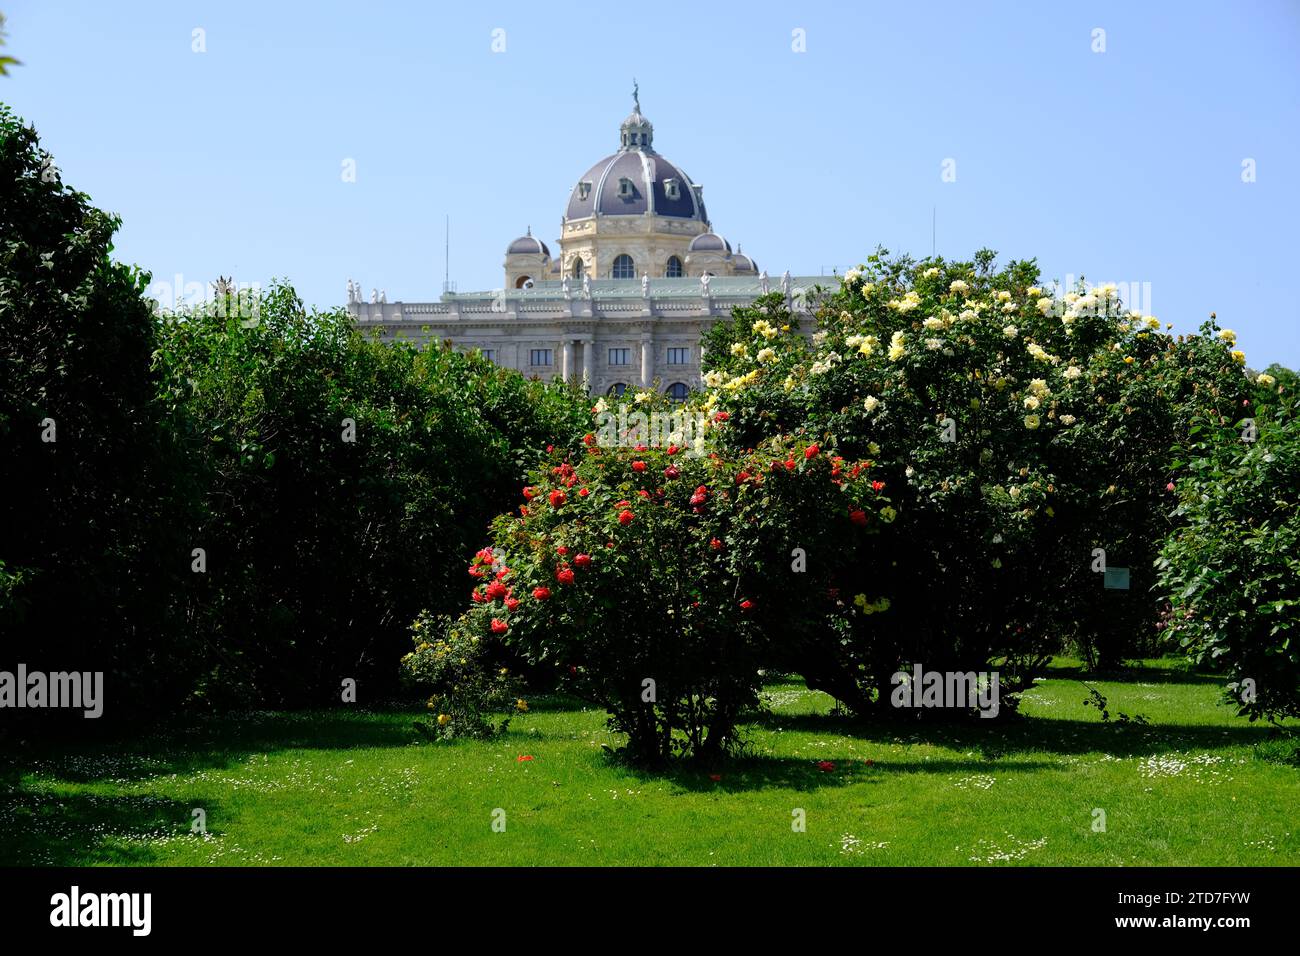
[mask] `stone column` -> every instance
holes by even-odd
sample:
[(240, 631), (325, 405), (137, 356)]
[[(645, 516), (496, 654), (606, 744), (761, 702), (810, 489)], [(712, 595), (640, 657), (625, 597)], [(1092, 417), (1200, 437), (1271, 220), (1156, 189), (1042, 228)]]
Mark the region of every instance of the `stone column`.
[(593, 378), (593, 372), (594, 358), (593, 353), (595, 348), (593, 338), (589, 337), (582, 340), (583, 350), (583, 378), (586, 385), (589, 389)]
[(653, 364), (653, 351), (654, 347), (652, 333), (643, 331), (641, 342), (641, 387), (647, 387), (651, 384)]
[(573, 340), (567, 337), (562, 344), (562, 357), (561, 374), (564, 380), (568, 381), (571, 377), (573, 366)]

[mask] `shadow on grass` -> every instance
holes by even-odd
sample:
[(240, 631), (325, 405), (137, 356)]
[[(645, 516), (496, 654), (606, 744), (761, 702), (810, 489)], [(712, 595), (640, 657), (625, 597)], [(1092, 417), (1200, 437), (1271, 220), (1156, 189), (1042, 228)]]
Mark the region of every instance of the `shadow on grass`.
[(1147, 756), (1166, 752), (1261, 744), (1275, 735), (1266, 725), (1228, 727), (1178, 724), (1124, 725), (1112, 722), (1036, 717), (1017, 718), (1003, 721), (948, 723), (899, 722), (883, 723), (839, 716), (810, 714), (787, 715), (770, 713), (757, 716), (750, 725), (775, 730), (847, 736), (863, 741), (884, 744), (927, 744), (946, 748), (979, 751), (986, 761), (994, 761), (1005, 755), (1037, 752), (1065, 755), (1104, 753), (1119, 757)]
[(1061, 680), (1079, 680), (1087, 683), (1158, 684), (1213, 685), (1224, 686), (1231, 680), (1223, 675), (1187, 669), (1139, 665), (1110, 670), (1090, 670), (1080, 665), (1054, 665), (1048, 673), (1048, 679), (1053, 682)]
[[(855, 785), (881, 783), (898, 774), (942, 774), (988, 772), (989, 763), (974, 759), (872, 761), (869, 765), (864, 759), (836, 759), (832, 748), (828, 748), (828, 768), (823, 769), (821, 761), (803, 758), (777, 757), (754, 757), (729, 760), (714, 771), (686, 764), (660, 772), (629, 767), (620, 768), (644, 781), (668, 780), (684, 790), (696, 793), (713, 791), (735, 793), (775, 789), (811, 791)], [(1018, 761), (1000, 761), (997, 765), (999, 772), (1029, 772), (1041, 769), (1059, 769), (1058, 765), (1044, 761), (1022, 760)]]
[(0, 786), (0, 828), (5, 834), (0, 843), (0, 866), (82, 866), (107, 863), (114, 865), (150, 865), (161, 861), (155, 842), (162, 838), (200, 839), (190, 833), (191, 811), (198, 805), (210, 813), (217, 813), (217, 802), (201, 798), (188, 803), (152, 795), (109, 795), (89, 793), (61, 794), (23, 785), (13, 772), (7, 772)]
[(0, 781), (13, 780), (20, 769), (75, 783), (92, 783), (97, 781), (134, 782), (169, 774), (184, 775), (210, 769), (226, 770), (242, 763), (251, 755), (297, 750), (348, 749), (404, 746), (421, 740), (413, 726), (417, 713), (330, 710), (310, 712), (252, 712), (193, 718), (152, 735), (86, 745), (34, 748), (7, 757), (0, 765)]

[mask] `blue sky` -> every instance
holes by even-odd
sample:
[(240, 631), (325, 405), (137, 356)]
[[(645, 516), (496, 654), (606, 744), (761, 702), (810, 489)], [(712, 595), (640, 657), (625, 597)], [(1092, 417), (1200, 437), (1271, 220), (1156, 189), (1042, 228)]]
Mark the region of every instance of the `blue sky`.
[[(635, 74), (659, 150), (702, 185), (714, 226), (772, 273), (816, 274), (857, 263), (878, 244), (919, 256), (930, 253), (933, 208), (939, 253), (964, 259), (985, 245), (1007, 258), (1037, 257), (1047, 276), (1150, 284), (1152, 313), (1191, 332), (1212, 311), (1237, 332), (1252, 366), (1300, 363), (1300, 2), (1005, 2), (648, 4), (219, 3), (0, 0), (8, 19), (9, 52), (25, 63), (0, 82), (0, 97), (36, 125), (66, 180), (124, 219), (116, 253), (168, 281), (207, 282), (223, 273), (249, 284), (286, 276), (310, 304), (339, 305), (349, 276), (407, 302), (435, 299), (442, 288), (444, 214), (452, 217), (451, 275), (462, 291), (499, 285), (504, 248), (527, 228), (553, 243), (569, 188), (590, 165), (614, 150)], [(944, 160), (956, 160), (956, 182), (940, 181)], [(206, 53), (192, 52), (194, 29), (205, 30)], [(792, 50), (795, 29), (806, 31), (806, 53)], [(505, 52), (492, 52), (495, 29), (505, 30)], [(356, 162), (356, 183), (342, 181), (347, 159)], [(1255, 161), (1256, 182), (1241, 181), (1247, 159)], [(1105, 52), (1092, 52), (1097, 28), (1105, 30)]]

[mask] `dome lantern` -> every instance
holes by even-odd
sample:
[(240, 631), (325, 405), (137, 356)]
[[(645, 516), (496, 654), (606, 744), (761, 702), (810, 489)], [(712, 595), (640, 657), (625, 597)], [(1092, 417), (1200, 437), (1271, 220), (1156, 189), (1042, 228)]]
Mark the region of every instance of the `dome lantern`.
[(634, 78), (634, 87), (633, 91), (634, 105), (633, 111), (622, 123), (620, 127), (620, 149), (624, 151), (636, 149), (651, 152), (653, 139), (653, 126), (640, 110), (638, 87)]

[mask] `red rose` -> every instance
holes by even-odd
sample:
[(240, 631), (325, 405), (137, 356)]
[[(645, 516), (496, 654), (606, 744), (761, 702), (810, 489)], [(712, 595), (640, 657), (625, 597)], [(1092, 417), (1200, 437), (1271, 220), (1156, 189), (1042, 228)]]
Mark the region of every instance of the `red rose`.
[(674, 466), (670, 465), (664, 471), (665, 477), (669, 479), (675, 479), (679, 477), (680, 473), (678, 469)]
[(565, 503), (566, 497), (563, 491), (557, 489), (550, 492), (549, 499), (550, 504), (553, 508), (557, 508), (561, 506)]
[(511, 597), (506, 599), (504, 603), (507, 609), (513, 612), (518, 608), (520, 602), (516, 599)]
[(505, 596), (506, 592), (506, 586), (499, 581), (493, 581), (487, 587), (485, 593), (489, 600), (497, 600)]
[(526, 505), (520, 505), (519, 508), (520, 513), (522, 516), (526, 516), (529, 514), (528, 509)]
[(667, 454), (671, 456), (677, 454), (680, 449), (674, 444), (670, 444), (666, 450)]
[(500, 634), (505, 633), (508, 629), (506, 622), (496, 618), (491, 619), (491, 629), (494, 634)]
[(753, 603), (747, 599), (740, 601), (739, 605), (742, 610), (748, 611), (753, 607)]
[(583, 441), (586, 445), (590, 446), (594, 444), (596, 439), (593, 433), (588, 433), (583, 437)]
[(784, 464), (787, 470), (793, 470), (796, 465), (794, 459), (787, 459)]
[(748, 471), (743, 470), (736, 476), (736, 483), (740, 484), (747, 480), (751, 477)]
[(540, 600), (546, 600), (550, 598), (551, 593), (548, 587), (540, 586), (533, 589), (532, 594), (535, 599)]
[(557, 553), (562, 556), (566, 556), (569, 552), (569, 549), (565, 546), (561, 545), (556, 548)]
[(814, 444), (807, 447), (804, 452), (805, 459), (810, 459), (816, 456), (820, 450), (818, 445)]
[(833, 762), (822, 760), (824, 761), (819, 761), (817, 765), (818, 769), (824, 772), (829, 772), (835, 770), (835, 765)]
[(850, 518), (853, 523), (860, 526), (865, 526), (868, 520), (865, 511), (858, 509), (851, 509), (849, 513)]
[(471, 594), (472, 600), (476, 603), (482, 603), (487, 600), (486, 596), (479, 590), (474, 590)]
[(535, 489), (530, 486), (523, 487), (523, 494), (526, 499), (530, 499), (536, 495)]
[(644, 472), (646, 468), (645, 461), (637, 460), (632, 462), (632, 469), (637, 473)]
[(872, 482), (872, 486), (873, 490), (878, 492), (884, 489), (885, 485), (886, 484), (882, 481), (877, 480)]
[(626, 508), (630, 506), (630, 501), (624, 500), (615, 504), (614, 508), (619, 509)]
[(1167, 484), (1166, 489), (1167, 491), (1171, 492), (1175, 491), (1176, 486), (1172, 481)]
[(477, 566), (470, 566), (468, 570), (469, 575), (476, 578), (481, 578), (484, 573), (482, 568)]
[(556, 571), (556, 578), (559, 583), (566, 584), (572, 584), (575, 578), (574, 573), (571, 568), (563, 567)]
[(589, 494), (589, 489), (585, 488), (580, 489), (578, 493), (580, 497), (587, 497)]
[(714, 536), (709, 542), (710, 546), (713, 550), (720, 550), (723, 546), (723, 542)]
[(714, 422), (726, 422), (729, 418), (729, 412), (721, 411), (716, 413), (714, 417)]
[(634, 514), (628, 510), (624, 510), (619, 514), (618, 519), (621, 525), (625, 526), (631, 523), (634, 518)]
[(496, 571), (495, 577), (497, 580), (501, 580), (508, 576), (511, 570), (507, 568), (503, 568), (497, 572)]
[(584, 553), (577, 555), (574, 560), (574, 565), (582, 570), (590, 567), (592, 558), (588, 555)]
[(648, 446), (643, 443), (639, 443), (635, 448), (636, 452), (644, 452), (648, 450)]

